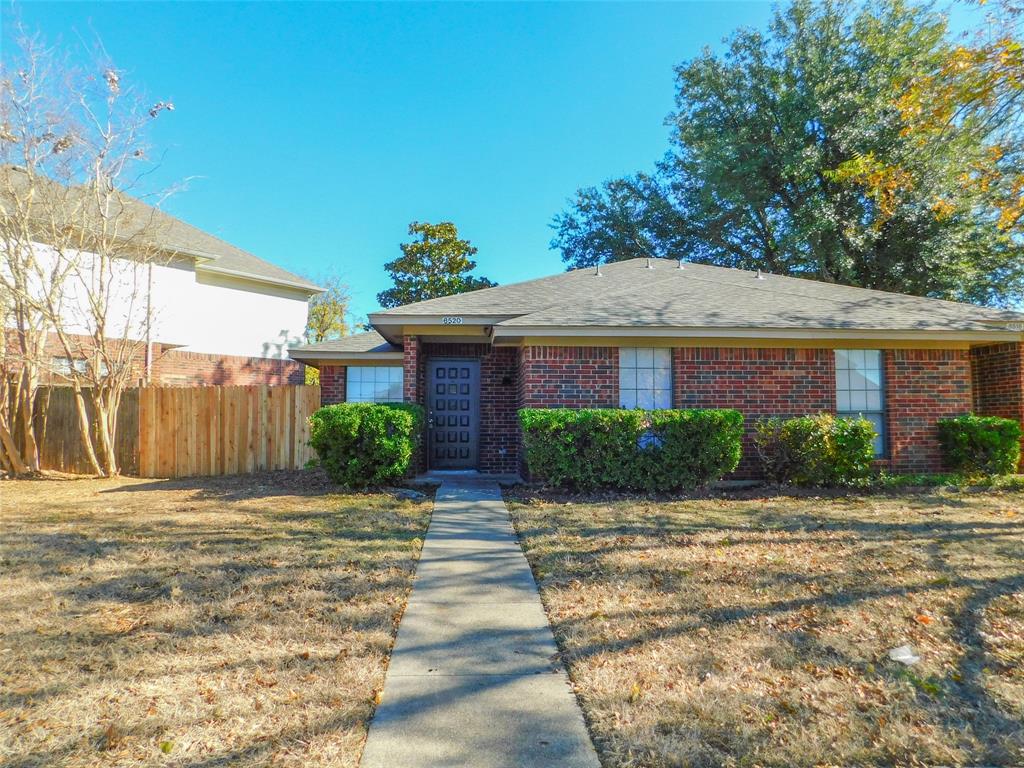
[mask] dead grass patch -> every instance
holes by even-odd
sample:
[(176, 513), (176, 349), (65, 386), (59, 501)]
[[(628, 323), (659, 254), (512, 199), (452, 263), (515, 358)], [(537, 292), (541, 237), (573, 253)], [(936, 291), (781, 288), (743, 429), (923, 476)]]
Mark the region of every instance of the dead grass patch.
[(388, 495), (337, 495), (318, 473), (288, 472), (197, 481), (94, 480), (1, 482), (0, 495), (0, 764), (11, 767), (155, 764), (190, 765), (356, 766), (383, 676), (396, 625), (404, 606), (432, 504), (398, 500)]
[[(542, 597), (605, 766), (667, 766), (1018, 765), (1024, 760), (1024, 493), (965, 495), (942, 492), (908, 497), (713, 499), (667, 502), (615, 500), (595, 502), (510, 498), (513, 517), (541, 587)], [(909, 668), (887, 658), (890, 648), (910, 643), (922, 659)]]

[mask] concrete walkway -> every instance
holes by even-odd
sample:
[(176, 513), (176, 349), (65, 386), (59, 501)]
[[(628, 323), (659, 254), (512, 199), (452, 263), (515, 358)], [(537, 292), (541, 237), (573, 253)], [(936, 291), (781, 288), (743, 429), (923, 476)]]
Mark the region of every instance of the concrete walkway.
[(402, 620), (386, 678), (381, 702), (372, 721), (361, 763), (362, 768), (447, 768), (454, 765), (478, 768), (600, 768), (577, 703), (570, 689), (529, 566), (519, 546), (497, 484), (472, 477), (446, 479), (439, 490), (408, 606)]

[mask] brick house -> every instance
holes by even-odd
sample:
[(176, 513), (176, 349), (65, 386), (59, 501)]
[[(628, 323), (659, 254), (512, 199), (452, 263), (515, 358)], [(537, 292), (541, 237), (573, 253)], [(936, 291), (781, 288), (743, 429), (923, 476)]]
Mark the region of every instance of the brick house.
[[(519, 471), (521, 461), (516, 411), (521, 407), (739, 408), (751, 429), (757, 418), (817, 413), (862, 414), (876, 425), (878, 462), (895, 473), (940, 471), (936, 419), (973, 412), (1024, 419), (1024, 314), (787, 277), (658, 259), (637, 259), (418, 303), (370, 315), (373, 331), (322, 344), (290, 348), (292, 358), (320, 368), (323, 402), (404, 400), (426, 406), (429, 425), (421, 464), (432, 469), (467, 469), (503, 473)], [(753, 472), (749, 432), (740, 476)]]

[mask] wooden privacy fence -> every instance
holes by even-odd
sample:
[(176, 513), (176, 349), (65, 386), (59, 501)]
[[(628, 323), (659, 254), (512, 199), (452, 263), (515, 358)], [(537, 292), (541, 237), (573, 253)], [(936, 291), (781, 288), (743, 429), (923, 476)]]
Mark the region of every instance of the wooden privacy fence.
[[(39, 445), (41, 468), (72, 473), (88, 474), (93, 471), (88, 461), (81, 436), (79, 419), (73, 389), (69, 386), (42, 386), (37, 390), (34, 429)], [(124, 391), (118, 412), (114, 448), (120, 470), (125, 474), (135, 474), (138, 470), (138, 389)], [(83, 398), (89, 421), (93, 423), (93, 406), (87, 389)], [(22, 438), (21, 423), (15, 422), (15, 435), (19, 445)]]
[(138, 391), (138, 475), (146, 477), (177, 477), (247, 473), (261, 470), (302, 468), (315, 454), (309, 446), (308, 418), (320, 405), (320, 387), (299, 386), (280, 386), (145, 387)]
[[(261, 470), (302, 468), (315, 454), (309, 446), (308, 417), (320, 406), (320, 388), (316, 386), (277, 386), (144, 387), (125, 391), (118, 414), (115, 448), (121, 473), (150, 477), (177, 477), (247, 473)], [(92, 471), (85, 458), (73, 392), (69, 386), (41, 386), (37, 395), (43, 407), (35, 424), (43, 469), (86, 474)], [(90, 419), (92, 410), (87, 392), (86, 403)]]

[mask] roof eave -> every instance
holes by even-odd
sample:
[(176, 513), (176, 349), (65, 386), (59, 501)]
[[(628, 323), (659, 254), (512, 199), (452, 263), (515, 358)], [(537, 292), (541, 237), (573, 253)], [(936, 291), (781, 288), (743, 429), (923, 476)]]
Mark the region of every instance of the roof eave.
[(494, 329), (494, 339), (534, 336), (553, 337), (557, 336), (582, 337), (717, 338), (784, 339), (854, 339), (958, 341), (977, 342), (1020, 341), (1024, 336), (1020, 331), (993, 329), (954, 329), (948, 330), (924, 329), (799, 328), (787, 328), (647, 326), (602, 326), (496, 325)]
[[(311, 284), (268, 277), (240, 271), (215, 266), (208, 262), (203, 262), (196, 265), (197, 271), (207, 272), (230, 277), (234, 277), (264, 284), (288, 287), (305, 292), (310, 295), (323, 293), (328, 289)], [(180, 251), (178, 252), (196, 258), (210, 258)]]
[(342, 362), (347, 360), (360, 361), (371, 361), (375, 360), (388, 361), (401, 361), (404, 353), (400, 350), (351, 352), (341, 351), (329, 351), (307, 350), (300, 348), (289, 348), (287, 351), (290, 358), (301, 362), (312, 361), (321, 361)]

